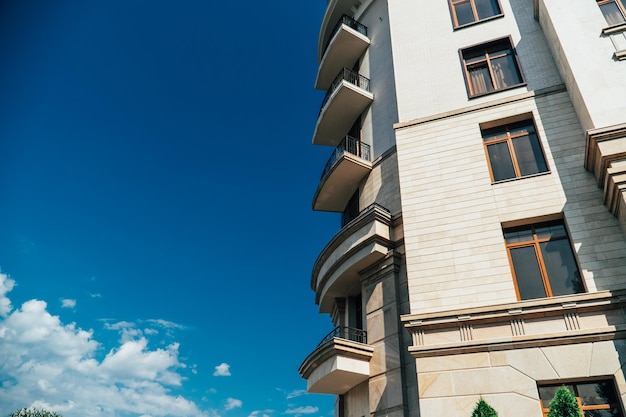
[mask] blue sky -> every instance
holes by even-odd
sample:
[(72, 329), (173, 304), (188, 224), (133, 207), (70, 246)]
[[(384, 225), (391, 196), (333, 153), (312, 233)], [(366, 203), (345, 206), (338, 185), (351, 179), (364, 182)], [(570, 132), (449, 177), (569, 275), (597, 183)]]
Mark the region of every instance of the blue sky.
[(310, 142), (323, 92), (314, 90), (317, 36), (326, 1), (231, 2), (134, 0), (114, 1), (13, 1), (0, 2), (0, 349), (0, 415), (30, 405), (57, 409), (66, 417), (105, 416), (315, 417), (332, 415), (333, 397), (302, 394), (306, 384), (296, 372), (301, 362), (331, 328), (330, 318), (318, 314), (309, 285), (312, 264), (323, 247), (340, 227), (338, 214), (311, 212), (311, 199), (331, 148), (311, 146)]

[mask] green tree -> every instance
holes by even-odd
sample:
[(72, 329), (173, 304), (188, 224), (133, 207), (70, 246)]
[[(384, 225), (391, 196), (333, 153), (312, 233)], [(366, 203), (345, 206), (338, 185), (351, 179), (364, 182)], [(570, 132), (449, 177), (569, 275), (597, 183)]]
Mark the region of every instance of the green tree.
[(564, 386), (561, 386), (556, 392), (554, 397), (550, 403), (550, 409), (548, 417), (583, 417), (582, 413), (578, 405), (576, 398), (573, 393)]
[(498, 417), (497, 412), (485, 401), (481, 398), (477, 403), (474, 409), (471, 417)]
[(8, 417), (63, 417), (59, 414), (58, 413), (41, 409), (29, 408), (22, 408), (11, 413)]

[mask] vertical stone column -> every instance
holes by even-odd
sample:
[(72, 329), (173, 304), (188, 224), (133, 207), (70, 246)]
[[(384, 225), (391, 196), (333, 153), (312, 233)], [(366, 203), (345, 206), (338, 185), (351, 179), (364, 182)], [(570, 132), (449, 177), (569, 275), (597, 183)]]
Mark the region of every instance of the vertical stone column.
[(408, 417), (411, 409), (417, 409), (417, 395), (411, 396), (415, 403), (409, 403), (407, 392), (408, 386), (415, 387), (416, 376), (414, 362), (407, 352), (409, 334), (401, 324), (399, 318), (408, 307), (408, 293), (402, 255), (391, 251), (387, 258), (362, 273), (363, 296), (365, 309), (368, 344), (374, 347), (374, 356), (370, 363), (369, 395), (370, 417)]

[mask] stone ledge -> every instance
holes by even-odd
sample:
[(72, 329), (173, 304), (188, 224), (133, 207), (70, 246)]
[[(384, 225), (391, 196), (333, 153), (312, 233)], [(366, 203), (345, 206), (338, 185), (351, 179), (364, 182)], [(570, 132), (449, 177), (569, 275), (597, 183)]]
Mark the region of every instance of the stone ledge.
[(544, 345), (554, 345), (613, 339), (618, 335), (626, 337), (626, 317), (623, 312), (626, 305), (626, 290), (580, 294), (511, 303), (492, 306), (404, 316), (401, 318), (412, 337), (413, 346), (408, 349), (414, 357), (423, 357), (506, 349)]

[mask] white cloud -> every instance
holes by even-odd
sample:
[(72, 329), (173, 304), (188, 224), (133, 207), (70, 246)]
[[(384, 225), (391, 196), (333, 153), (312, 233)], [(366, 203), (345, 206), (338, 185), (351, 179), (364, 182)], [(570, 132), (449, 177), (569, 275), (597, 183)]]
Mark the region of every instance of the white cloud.
[(150, 319), (146, 321), (152, 324), (157, 325), (164, 328), (173, 329), (184, 329), (184, 326), (173, 322), (161, 319)]
[(0, 273), (0, 317), (6, 317), (12, 309), (11, 303), (6, 294), (12, 290), (15, 284), (14, 280), (8, 278), (8, 276)]
[(99, 293), (91, 293), (89, 294), (91, 298), (100, 298), (103, 296)]
[(298, 397), (306, 394), (306, 390), (295, 390), (286, 395), (286, 399), (290, 399)]
[(273, 413), (274, 410), (268, 409), (266, 410), (255, 410), (250, 413), (248, 417), (270, 417), (270, 414)]
[(230, 398), (227, 398), (227, 404), (226, 402), (225, 409), (227, 410), (231, 410), (235, 408), (241, 408), (242, 406), (242, 401), (238, 399), (232, 398), (228, 397)]
[[(3, 364), (0, 397), (2, 408), (8, 410), (30, 407), (45, 408), (60, 412), (64, 417), (111, 417), (132, 415), (156, 417), (219, 417), (215, 410), (201, 410), (196, 403), (173, 393), (172, 389), (181, 385), (184, 379), (179, 370), (186, 366), (179, 361), (178, 343), (172, 343), (163, 348), (152, 349), (144, 337), (122, 341), (119, 346), (110, 349), (103, 360), (96, 359), (96, 353), (105, 349), (103, 345), (94, 339), (92, 331), (81, 330), (75, 323), (65, 324), (47, 311), (47, 304), (40, 300), (29, 300), (13, 311), (7, 294), (16, 283), (4, 274), (0, 274), (0, 363)], [(135, 325), (129, 322), (105, 323), (106, 328), (123, 332), (128, 336)]]
[(220, 365), (216, 366), (215, 365), (215, 370), (213, 374), (215, 376), (231, 376), (230, 369), (230, 365), (226, 363), (221, 363)]
[(63, 299), (61, 300), (62, 308), (68, 308), (72, 309), (75, 308), (76, 304), (76, 300), (74, 299)]
[(285, 414), (292, 414), (296, 415), (307, 414), (313, 414), (318, 412), (319, 408), (318, 407), (310, 406), (306, 406), (302, 407), (298, 407), (293, 409), (289, 409), (285, 411)]

